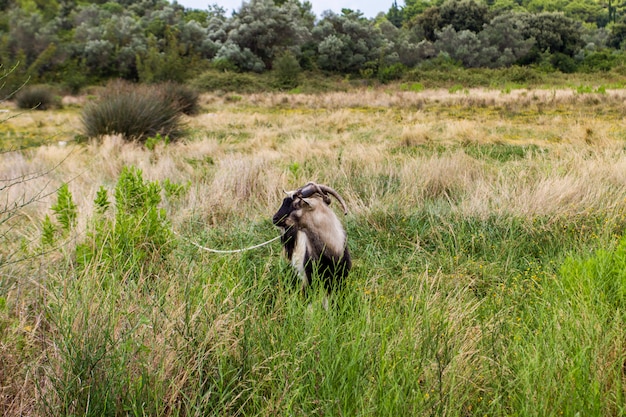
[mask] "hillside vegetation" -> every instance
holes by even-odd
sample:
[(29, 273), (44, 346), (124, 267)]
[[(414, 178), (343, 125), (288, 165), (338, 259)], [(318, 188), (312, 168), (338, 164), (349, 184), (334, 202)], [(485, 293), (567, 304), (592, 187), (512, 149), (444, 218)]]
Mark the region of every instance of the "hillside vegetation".
[(531, 68), (541, 74), (578, 72), (595, 74), (613, 71), (625, 74), (623, 48), (626, 35), (625, 5), (616, 1), (582, 0), (571, 1), (559, 0), (406, 0), (405, 4), (381, 4), (381, 13), (369, 19), (357, 10), (344, 9), (339, 13), (325, 12), (320, 16), (313, 15), (310, 2), (295, 0), (252, 0), (244, 3), (230, 15), (216, 4), (203, 10), (188, 9), (165, 0), (135, 1), (59, 1), (7, 0), (0, 2), (0, 74), (13, 71), (13, 76), (2, 85), (0, 98), (7, 96), (23, 83), (56, 85), (72, 95), (91, 85), (100, 85), (111, 79), (120, 78), (134, 82), (155, 83), (166, 81), (191, 82), (208, 91), (252, 83), (249, 74), (267, 74), (270, 82), (262, 83), (264, 89), (287, 90), (295, 88), (312, 76), (332, 75), (374, 84), (402, 80), (419, 82), (425, 71), (436, 69), (442, 72), (463, 68)]
[[(187, 130), (174, 144), (159, 136), (139, 144), (114, 135), (74, 142), (83, 103), (66, 103), (65, 108), (19, 114), (8, 102), (2, 128), (48, 136), (44, 144), (0, 155), (0, 415), (180, 415), (510, 416), (618, 416), (626, 413), (626, 278), (626, 203), (625, 92), (581, 86), (574, 89), (469, 89), (379, 88), (317, 94), (204, 94), (196, 116), (182, 116)], [(355, 264), (344, 289), (334, 295), (331, 308), (324, 310), (320, 291), (304, 299), (277, 243), (238, 255), (204, 253), (190, 242), (218, 249), (236, 249), (269, 240), (279, 234), (269, 219), (281, 202), (282, 189), (294, 189), (311, 180), (330, 185), (344, 197), (350, 210), (344, 220)]]

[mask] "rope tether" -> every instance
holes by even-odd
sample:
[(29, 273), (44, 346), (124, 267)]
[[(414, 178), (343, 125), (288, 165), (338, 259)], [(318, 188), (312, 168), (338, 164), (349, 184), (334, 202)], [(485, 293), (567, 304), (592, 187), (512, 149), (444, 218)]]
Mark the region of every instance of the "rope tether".
[(202, 246), (182, 236), (174, 231), (174, 233), (198, 248), (212, 253), (224, 254), (228, 254), (237, 253), (248, 251), (254, 249), (267, 245), (272, 242), (282, 237), (280, 235), (262, 243), (245, 248), (232, 250), (222, 250), (214, 249)]

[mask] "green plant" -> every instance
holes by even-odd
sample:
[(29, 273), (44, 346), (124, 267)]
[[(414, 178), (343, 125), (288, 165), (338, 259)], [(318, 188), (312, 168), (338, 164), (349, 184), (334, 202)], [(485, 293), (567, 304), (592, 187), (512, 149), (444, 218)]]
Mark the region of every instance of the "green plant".
[(110, 219), (103, 216), (109, 205), (105, 190), (101, 187), (95, 200), (96, 210), (101, 216), (96, 219), (88, 240), (77, 247), (77, 260), (86, 269), (93, 261), (100, 268), (119, 272), (124, 270), (124, 275), (137, 276), (145, 269), (150, 270), (159, 266), (159, 259), (170, 251), (171, 245), (170, 238), (171, 234), (164, 210), (159, 208), (161, 188), (157, 182), (144, 182), (141, 169), (124, 167), (120, 175), (115, 190), (115, 207), (114, 218)]
[[(55, 214), (56, 219), (61, 228), (63, 234), (67, 234), (71, 228), (75, 226), (78, 213), (76, 204), (75, 204), (67, 183), (63, 183), (57, 191), (57, 200), (51, 207), (51, 209)], [(42, 244), (45, 246), (51, 246), (54, 244), (57, 230), (49, 215), (46, 214), (42, 222)]]
[(593, 93), (593, 87), (589, 85), (582, 85), (582, 84), (576, 87), (576, 93), (579, 94), (589, 94)]
[(454, 85), (448, 89), (448, 92), (452, 94), (462, 92), (467, 92), (467, 89), (465, 88), (461, 85), (455, 84), (457, 85)]
[(220, 91), (227, 92), (250, 93), (266, 91), (268, 86), (262, 75), (247, 73), (241, 73), (233, 71), (222, 71), (210, 70), (201, 74), (191, 82), (191, 85), (201, 91)]
[(178, 101), (168, 101), (164, 95), (155, 86), (139, 86), (118, 82), (109, 85), (105, 94), (96, 102), (88, 104), (84, 109), (82, 115), (82, 121), (86, 136), (95, 137), (118, 134), (127, 140), (145, 141), (149, 137), (153, 137), (159, 134), (175, 141), (182, 133), (181, 115)]
[(105, 213), (108, 209), (110, 205), (108, 198), (108, 193), (106, 189), (101, 185), (97, 192), (94, 202), (97, 214), (101, 215)]
[(63, 183), (57, 192), (57, 201), (51, 208), (55, 213), (57, 220), (66, 232), (75, 224), (77, 216), (77, 207), (73, 200), (72, 196), (67, 183)]
[(292, 89), (298, 86), (300, 82), (301, 67), (297, 59), (291, 52), (287, 51), (279, 55), (273, 62), (273, 67), (276, 86), (281, 89)]
[(162, 182), (162, 187), (164, 191), (165, 197), (169, 200), (178, 200), (182, 198), (189, 190), (191, 186), (191, 180), (183, 184), (180, 184), (173, 182), (167, 178)]
[(586, 304), (594, 304), (599, 309), (623, 311), (626, 306), (626, 237), (622, 237), (615, 247), (601, 248), (588, 256), (569, 256), (561, 267), (560, 272), (562, 285), (561, 290), (572, 296), (579, 297)]
[(378, 69), (377, 74), (378, 80), (382, 83), (386, 83), (397, 80), (401, 79), (407, 70), (406, 66), (400, 63), (394, 63), (396, 64), (382, 66)]
[(148, 137), (145, 141), (144, 145), (147, 149), (152, 150), (154, 150), (157, 144), (162, 143), (165, 145), (169, 144), (170, 140), (168, 136), (163, 137), (160, 133), (158, 133), (154, 136)]
[(303, 171), (302, 166), (299, 162), (293, 162), (287, 167), (294, 178), (298, 178), (299, 174)]
[(195, 54), (191, 53), (178, 40), (175, 32), (165, 28), (163, 38), (160, 43), (154, 38), (148, 39), (148, 47), (146, 51), (136, 56), (137, 70), (140, 81), (144, 83), (153, 83), (158, 82), (173, 81), (178, 83), (182, 82), (187, 78), (187, 74), (193, 69), (199, 57)]
[(46, 215), (42, 223), (42, 244), (45, 246), (53, 246), (55, 239), (55, 235), (56, 229), (49, 216), (50, 215)]
[(424, 90), (424, 88), (425, 88), (423, 84), (414, 82), (415, 83), (404, 83), (400, 85), (400, 89), (403, 91), (419, 92)]

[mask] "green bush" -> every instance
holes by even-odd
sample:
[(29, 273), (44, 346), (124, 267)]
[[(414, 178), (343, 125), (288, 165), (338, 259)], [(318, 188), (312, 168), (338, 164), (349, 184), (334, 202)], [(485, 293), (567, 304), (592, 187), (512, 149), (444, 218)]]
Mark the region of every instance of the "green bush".
[(552, 55), (550, 59), (551, 65), (556, 69), (564, 73), (574, 73), (577, 69), (577, 64), (575, 60), (571, 57), (566, 54), (556, 52)]
[(380, 82), (385, 83), (396, 80), (400, 80), (406, 71), (407, 69), (402, 63), (397, 63), (392, 65), (379, 68), (377, 76)]
[(159, 207), (162, 189), (158, 182), (145, 182), (140, 169), (124, 167), (118, 180), (115, 190), (115, 211), (113, 220), (104, 216), (110, 204), (106, 192), (102, 187), (95, 200), (96, 212), (100, 214), (96, 219), (88, 239), (77, 247), (77, 261), (84, 268), (96, 266), (104, 271), (117, 272), (129, 277), (137, 277), (143, 272), (159, 269), (162, 265), (160, 259), (171, 250), (171, 232), (164, 210)]
[(249, 73), (242, 73), (227, 71), (220, 72), (215, 70), (205, 72), (192, 81), (191, 85), (199, 90), (208, 92), (213, 91), (248, 93), (262, 92), (268, 90), (268, 84), (264, 78), (260, 75)]
[(155, 136), (159, 134), (174, 140), (182, 134), (180, 105), (178, 100), (169, 101), (159, 88), (154, 86), (138, 86), (121, 82), (115, 82), (107, 85), (107, 91), (99, 101), (86, 105), (82, 117), (85, 134), (90, 137), (98, 137), (103, 135), (120, 134), (127, 140), (135, 140), (143, 142), (146, 138)]
[(57, 107), (60, 107), (60, 101), (51, 88), (43, 85), (26, 86), (16, 94), (16, 103), (19, 109), (27, 109), (46, 110)]
[(275, 82), (278, 88), (285, 89), (292, 89), (298, 86), (300, 82), (300, 78), (301, 68), (299, 63), (295, 56), (290, 52), (285, 52), (276, 58), (273, 63)]
[(495, 70), (493, 78), (499, 82), (505, 84), (509, 83), (526, 85), (541, 82), (543, 77), (542, 73), (530, 67), (520, 66), (512, 66), (512, 67)]
[(585, 56), (579, 68), (581, 72), (591, 73), (598, 72), (607, 72), (614, 68), (620, 61), (619, 57), (606, 50), (594, 52)]

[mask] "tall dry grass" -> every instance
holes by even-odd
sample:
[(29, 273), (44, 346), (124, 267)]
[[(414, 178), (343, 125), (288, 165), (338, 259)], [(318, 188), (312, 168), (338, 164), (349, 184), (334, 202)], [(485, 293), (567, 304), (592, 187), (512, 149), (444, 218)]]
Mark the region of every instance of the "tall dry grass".
[[(225, 216), (250, 219), (269, 215), (279, 199), (281, 190), (294, 188), (309, 180), (334, 184), (346, 195), (355, 215), (373, 208), (393, 206), (408, 211), (430, 199), (444, 197), (449, 200), (452, 208), (470, 216), (508, 213), (522, 216), (567, 215), (607, 209), (617, 212), (624, 208), (624, 156), (621, 147), (622, 132), (612, 123), (598, 118), (592, 110), (585, 114), (582, 109), (535, 115), (534, 121), (509, 119), (488, 110), (468, 118), (457, 118), (450, 109), (457, 105), (473, 110), (472, 100), (493, 100), (492, 107), (504, 102), (514, 106), (527, 97), (545, 106), (584, 101), (585, 97), (570, 91), (515, 91), (509, 94), (481, 91), (453, 94), (436, 91), (388, 93), (377, 89), (356, 94), (333, 93), (316, 96), (251, 95), (218, 111), (205, 113), (191, 119), (190, 139), (174, 145), (159, 145), (153, 152), (136, 143), (126, 143), (118, 137), (106, 137), (100, 141), (66, 147), (50, 145), (26, 151), (1, 154), (0, 177), (8, 179), (46, 171), (43, 176), (2, 191), (5, 205), (27, 200), (42, 193), (47, 196), (27, 208), (26, 230), (35, 230), (52, 203), (54, 189), (66, 181), (78, 204), (79, 224), (84, 226), (96, 192), (101, 184), (110, 189), (124, 166), (137, 166), (150, 181), (193, 182), (184, 204), (213, 224)], [(469, 153), (467, 149), (494, 146), (505, 147), (536, 146), (540, 150), (498, 165)], [(413, 108), (417, 99), (447, 106), (446, 114)], [(612, 106), (623, 99), (618, 91), (598, 96)], [(292, 108), (276, 108), (276, 103), (295, 102)], [(215, 99), (207, 100), (215, 107)]]

